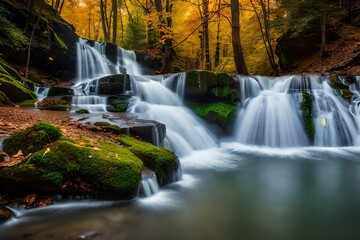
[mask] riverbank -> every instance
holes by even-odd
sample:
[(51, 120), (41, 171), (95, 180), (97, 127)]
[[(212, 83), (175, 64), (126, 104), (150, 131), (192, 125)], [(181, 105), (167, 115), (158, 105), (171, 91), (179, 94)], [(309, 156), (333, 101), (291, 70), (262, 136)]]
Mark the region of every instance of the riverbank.
[[(59, 127), (65, 136), (70, 137), (73, 139), (81, 141), (102, 141), (115, 142), (118, 136), (110, 132), (106, 132), (100, 127), (84, 124), (80, 121), (73, 120), (67, 112), (57, 111), (40, 110), (32, 108), (6, 107), (0, 107), (0, 139), (4, 139), (16, 131), (24, 129), (29, 127), (35, 123), (41, 121), (46, 121)], [(17, 197), (2, 195), (0, 194), (0, 222), (11, 217), (11, 212), (5, 207), (11, 205), (18, 206), (24, 208), (31, 208), (49, 205), (53, 203), (53, 196), (42, 196), (34, 194), (30, 194), (23, 196), (15, 196)], [(14, 164), (23, 156), (11, 156), (8, 160), (0, 163), (0, 168)]]

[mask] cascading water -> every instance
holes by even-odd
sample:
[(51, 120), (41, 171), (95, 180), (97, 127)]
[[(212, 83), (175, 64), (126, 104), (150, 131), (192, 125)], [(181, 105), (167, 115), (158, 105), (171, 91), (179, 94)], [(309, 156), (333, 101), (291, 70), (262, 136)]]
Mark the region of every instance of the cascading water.
[(35, 86), (34, 89), (34, 93), (35, 93), (37, 97), (37, 101), (41, 101), (48, 96), (48, 95), (50, 88), (44, 87), (39, 87)]
[(148, 197), (158, 192), (159, 191), (159, 187), (155, 172), (154, 174), (153, 172), (150, 176), (143, 176), (140, 185), (140, 196)]
[(141, 117), (148, 119), (155, 120), (165, 124), (167, 129), (166, 140), (168, 147), (177, 153), (177, 155), (182, 156), (189, 155), (195, 150), (210, 148), (216, 146), (216, 143), (212, 135), (194, 115), (194, 114), (183, 105), (181, 99), (173, 92), (164, 86), (161, 82), (166, 83), (166, 81), (161, 81), (163, 77), (158, 77), (156, 82), (156, 77), (151, 78), (144, 76), (132, 76), (132, 80), (135, 94), (136, 96), (131, 103), (129, 107), (129, 112), (135, 114), (141, 114)]
[(135, 52), (126, 50), (116, 46), (116, 52), (115, 56), (107, 56), (106, 49), (106, 43), (102, 43), (83, 39), (80, 38), (77, 44), (77, 83), (73, 88), (75, 92), (75, 95), (72, 100), (72, 104), (80, 108), (84, 108), (92, 112), (106, 112), (107, 101), (107, 97), (103, 96), (97, 96), (97, 88), (98, 84), (97, 79), (109, 75), (123, 73), (140, 75), (142, 74), (141, 67), (137, 62)]
[[(240, 143), (248, 144), (263, 145), (273, 147), (283, 147), (304, 146), (309, 145), (308, 137), (305, 132), (300, 109), (302, 98), (302, 92), (307, 92), (311, 94), (313, 98), (313, 114), (315, 129), (314, 146), (342, 146), (353, 145), (358, 135), (354, 122), (357, 112), (356, 108), (353, 109), (354, 120), (351, 116), (347, 104), (329, 85), (325, 77), (313, 75), (296, 75), (276, 78), (271, 80), (263, 77), (256, 77), (260, 87), (245, 88), (248, 85), (252, 86), (257, 82), (247, 77), (240, 77), (239, 80), (243, 89), (240, 91), (246, 96), (241, 98), (243, 102), (248, 98), (252, 96), (257, 96), (252, 98), (240, 109), (237, 121), (236, 138)], [(257, 89), (263, 89), (258, 95)], [(244, 81), (251, 82), (244, 85)]]
[[(240, 82), (251, 81), (250, 88), (242, 89), (246, 97), (257, 96), (251, 100), (239, 111), (237, 123), (236, 137), (237, 141), (245, 144), (262, 145), (273, 147), (305, 146), (308, 142), (300, 116), (296, 110), (295, 102), (291, 96), (287, 94), (288, 87), (286, 86), (288, 79), (284, 78), (280, 78), (269, 81), (268, 79), (265, 84), (261, 84), (265, 79), (259, 79), (259, 84), (257, 87), (255, 81), (248, 77), (238, 79)], [(241, 83), (241, 86), (246, 86), (246, 83)], [(260, 93), (259, 89), (264, 89)], [(249, 89), (249, 92), (245, 90)]]
[(349, 88), (350, 90), (353, 94), (353, 98), (350, 104), (349, 109), (349, 110), (353, 117), (354, 118), (357, 130), (357, 137), (355, 141), (356, 146), (357, 145), (360, 145), (360, 76), (359, 76), (355, 78), (355, 82), (352, 84), (351, 84)]

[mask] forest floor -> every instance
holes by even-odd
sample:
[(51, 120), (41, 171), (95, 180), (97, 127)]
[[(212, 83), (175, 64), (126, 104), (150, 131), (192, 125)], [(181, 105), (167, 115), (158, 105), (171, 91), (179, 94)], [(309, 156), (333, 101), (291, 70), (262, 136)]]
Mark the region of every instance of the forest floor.
[[(55, 111), (39, 110), (15, 107), (0, 107), (0, 140), (8, 136), (13, 132), (24, 129), (40, 121), (47, 121), (59, 127), (64, 135), (72, 138), (79, 143), (89, 141), (91, 142), (101, 140), (116, 142), (118, 135), (108, 132), (106, 132), (100, 127), (85, 124), (80, 121), (72, 120), (67, 112)], [(11, 212), (5, 206), (12, 205), (20, 206), (24, 208), (31, 208), (41, 206), (45, 206), (53, 203), (53, 197), (39, 196), (35, 194), (29, 194), (25, 196), (11, 197), (0, 194), (0, 221), (8, 218), (11, 216)], [(25, 158), (21, 153), (13, 156), (6, 157), (6, 161), (0, 162), (0, 167), (10, 166), (15, 164)], [(0, 155), (5, 154), (6, 153), (0, 151)]]
[[(345, 74), (349, 76), (360, 76), (360, 60), (355, 60), (355, 64), (350, 62), (355, 58), (359, 58), (360, 54), (360, 27), (344, 23), (338, 28), (337, 32), (340, 38), (328, 43), (326, 47), (326, 51), (324, 56), (320, 56), (320, 54), (316, 53), (304, 60), (300, 62), (297, 68), (292, 71), (294, 73), (299, 73), (303, 72), (321, 74), (327, 72), (337, 72), (341, 75)], [(344, 65), (343, 67), (340, 65)]]

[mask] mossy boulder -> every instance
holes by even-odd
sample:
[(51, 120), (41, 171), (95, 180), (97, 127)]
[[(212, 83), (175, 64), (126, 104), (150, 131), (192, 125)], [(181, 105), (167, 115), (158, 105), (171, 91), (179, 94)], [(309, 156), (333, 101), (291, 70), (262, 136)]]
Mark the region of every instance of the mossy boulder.
[(201, 104), (187, 103), (187, 106), (197, 115), (202, 118), (209, 123), (215, 124), (219, 125), (224, 132), (225, 134), (230, 133), (232, 126), (232, 122), (234, 121), (237, 108), (235, 104), (230, 104), (219, 102), (220, 103), (205, 104)]
[(239, 82), (234, 80), (229, 74), (225, 73), (218, 73), (206, 71), (191, 71), (186, 73), (185, 97), (184, 95), (185, 100), (195, 103), (211, 103), (215, 102), (234, 103), (239, 100)]
[(0, 59), (0, 103), (7, 104), (13, 104), (23, 102), (29, 100), (35, 100), (36, 96), (33, 91), (28, 88), (33, 85), (30, 80), (21, 77), (17, 71), (13, 68), (8, 65), (4, 60)]
[(42, 100), (43, 101), (37, 102), (36, 106), (39, 108), (49, 109), (54, 110), (65, 110), (65, 111), (70, 109), (72, 105), (70, 101), (65, 97), (47, 97)]
[(135, 155), (142, 160), (145, 166), (151, 170), (156, 172), (157, 178), (160, 185), (165, 185), (173, 182), (177, 180), (177, 174), (180, 170), (180, 164), (177, 156), (172, 152), (166, 149), (161, 148), (157, 147), (150, 143), (146, 143), (131, 137), (124, 135), (120, 135), (119, 141), (131, 151)]
[(352, 101), (351, 100), (353, 95), (351, 91), (350, 91), (348, 86), (341, 82), (340, 78), (336, 74), (332, 74), (327, 78), (330, 83), (330, 84), (333, 88), (337, 89), (339, 94), (348, 102)]
[(312, 95), (306, 92), (302, 92), (302, 98), (301, 107), (303, 119), (306, 131), (310, 142), (313, 143), (314, 141), (315, 131), (315, 127), (312, 112)]
[[(120, 198), (132, 198), (136, 196), (141, 178), (141, 174), (143, 166), (143, 162), (128, 149), (113, 143), (98, 141), (95, 145), (87, 144), (76, 144), (73, 140), (66, 137), (62, 137), (60, 130), (56, 127), (44, 122), (40, 122), (25, 130), (17, 132), (4, 141), (4, 151), (12, 154), (22, 148), (23, 154), (33, 153), (15, 166), (0, 168), (0, 188), (5, 192), (20, 194), (32, 192), (47, 194), (93, 195), (95, 197)], [(34, 144), (34, 137), (37, 137), (37, 145)]]
[(20, 149), (25, 156), (30, 153), (33, 153), (42, 149), (48, 144), (52, 143), (59, 139), (62, 135), (59, 128), (48, 123), (43, 121), (35, 124), (29, 128), (16, 132), (8, 138), (3, 141), (3, 150), (10, 155), (15, 155)]
[(126, 112), (127, 108), (128, 108), (130, 96), (122, 95), (118, 96), (109, 96), (108, 99), (108, 105), (109, 103), (108, 111), (113, 112)]
[(78, 109), (80, 110), (76, 110), (75, 113), (80, 114), (86, 114), (90, 113), (89, 110), (85, 109)]

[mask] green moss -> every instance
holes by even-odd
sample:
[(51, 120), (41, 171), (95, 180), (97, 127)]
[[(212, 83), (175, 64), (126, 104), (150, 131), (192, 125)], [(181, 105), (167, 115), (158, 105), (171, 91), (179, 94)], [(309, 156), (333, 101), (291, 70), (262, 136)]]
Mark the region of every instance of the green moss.
[(30, 153), (33, 153), (42, 149), (46, 145), (55, 141), (60, 138), (61, 134), (60, 129), (46, 122), (39, 122), (28, 128), (24, 130), (18, 131), (13, 134), (8, 138), (3, 141), (3, 150), (10, 155), (15, 155), (20, 149), (26, 155)]
[(125, 146), (134, 154), (143, 161), (144, 165), (148, 168), (156, 172), (157, 178), (160, 185), (164, 185), (171, 182), (173, 174), (177, 171), (179, 167), (178, 163), (178, 159), (176, 155), (172, 152), (166, 149), (160, 148), (153, 145), (149, 143), (141, 141), (125, 135), (122, 135), (118, 140)]
[(16, 80), (21, 82), (22, 80), (22, 78), (18, 72), (4, 61), (0, 59), (0, 72), (10, 75), (12, 78), (16, 79)]
[(186, 89), (200, 89), (206, 94), (211, 97), (226, 99), (227, 102), (233, 103), (238, 100), (239, 90), (238, 82), (233, 79), (229, 74), (221, 72), (217, 73), (216, 72), (202, 71), (191, 71), (186, 73)]
[(72, 106), (71, 102), (68, 101), (61, 98), (55, 97), (47, 97), (41, 101), (37, 103), (37, 107), (48, 107), (65, 106)]
[(80, 110), (76, 110), (75, 113), (80, 114), (86, 114), (91, 113), (86, 109), (78, 109)]
[(236, 110), (236, 106), (231, 104), (222, 103), (206, 104), (208, 105), (203, 104), (199, 104), (187, 103), (187, 105), (194, 113), (203, 118), (205, 118), (208, 116), (209, 112), (213, 112), (217, 113), (220, 119), (218, 120), (225, 122), (227, 122), (232, 115)]
[(0, 91), (4, 93), (11, 102), (16, 103), (22, 102), (28, 100), (36, 99), (36, 95), (30, 90), (23, 85), (18, 81), (13, 78), (9, 75), (2, 73), (0, 73)]
[(55, 184), (57, 182), (62, 183), (66, 181), (72, 180), (77, 177), (84, 179), (92, 179), (93, 184), (99, 184), (105, 189), (118, 192), (125, 195), (129, 195), (136, 192), (141, 178), (142, 162), (128, 150), (111, 143), (100, 142), (100, 146), (97, 148), (82, 147), (67, 141), (59, 140), (52, 144), (47, 153), (43, 150), (32, 155), (29, 162), (41, 170), (41, 177), (44, 181), (48, 181)]
[(117, 134), (124, 134), (124, 133), (123, 129), (116, 125), (112, 125), (108, 126), (103, 126), (102, 128), (107, 132), (111, 132)]
[(315, 130), (314, 122), (312, 114), (312, 101), (310, 93), (304, 92), (302, 94), (302, 99), (301, 106), (302, 114), (305, 126), (310, 142), (312, 143), (314, 142), (314, 138)]
[(27, 100), (18, 104), (20, 107), (34, 107), (35, 105), (36, 100)]
[(22, 30), (17, 26), (16, 25), (14, 19), (17, 16), (13, 16), (18, 13), (11, 12), (2, 5), (0, 5), (0, 46), (7, 46), (15, 50), (16, 51), (20, 51), (25, 50), (28, 45), (28, 39), (24, 34)]
[(126, 102), (124, 103), (120, 103), (113, 105), (111, 105), (109, 111), (112, 112), (126, 112), (127, 108), (129, 104), (130, 103)]
[(53, 38), (60, 48), (67, 50), (68, 50), (68, 48), (66, 44), (64, 42), (53, 29), (54, 28), (49, 27), (50, 30), (52, 34)]

